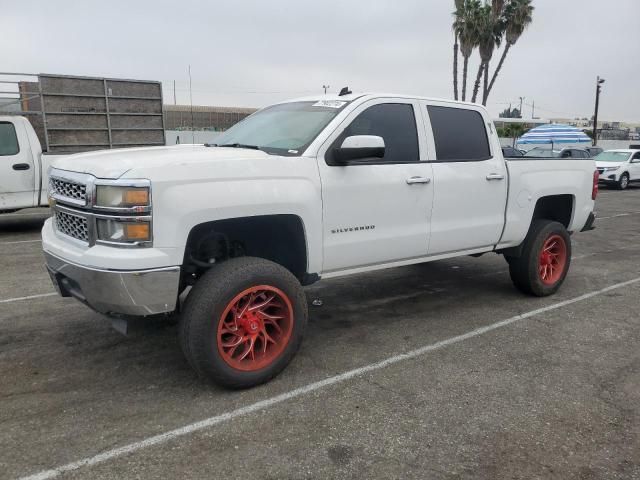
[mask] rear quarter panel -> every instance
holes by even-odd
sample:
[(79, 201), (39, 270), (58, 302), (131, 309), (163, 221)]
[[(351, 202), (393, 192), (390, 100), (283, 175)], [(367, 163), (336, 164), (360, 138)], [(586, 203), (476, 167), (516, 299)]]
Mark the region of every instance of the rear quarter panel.
[(541, 198), (554, 195), (570, 194), (573, 198), (573, 211), (568, 230), (572, 232), (579, 231), (585, 224), (590, 213), (594, 211), (595, 202), (591, 199), (595, 162), (590, 159), (519, 159), (511, 158), (506, 161), (509, 174), (509, 185), (505, 229), (499, 247), (504, 248), (519, 245), (524, 239), (529, 228), (537, 201)]

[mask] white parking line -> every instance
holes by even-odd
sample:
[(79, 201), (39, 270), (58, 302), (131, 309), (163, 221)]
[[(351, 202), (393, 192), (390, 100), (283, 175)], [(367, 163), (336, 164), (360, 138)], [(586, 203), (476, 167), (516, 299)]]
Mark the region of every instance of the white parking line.
[(39, 294), (28, 296), (11, 298), (2, 300), (0, 300), (0, 303), (7, 303), (32, 299), (46, 297), (57, 295), (57, 293), (53, 292), (51, 293)]
[(603, 220), (627, 216), (640, 214), (640, 212), (626, 212), (628, 213), (623, 213), (610, 216), (602, 217), (596, 217), (596, 221), (599, 220)]
[(401, 354), (390, 357), (384, 360), (330, 377), (264, 400), (163, 433), (120, 447), (105, 451), (92, 457), (88, 457), (83, 459), (21, 478), (20, 480), (44, 480), (57, 477), (65, 473), (94, 465), (187, 435), (197, 432), (224, 422), (256, 412), (304, 395), (389, 366), (404, 361), (416, 358), (425, 354), (484, 334), (545, 312), (554, 310), (621, 288), (640, 282), (640, 277), (623, 282), (570, 299), (533, 310), (432, 344)]
[(48, 211), (44, 211), (46, 212), (42, 212), (20, 213), (12, 213), (0, 214), (0, 221), (2, 218), (11, 217), (32, 216), (41, 216), (46, 215), (50, 216), (52, 212)]
[(6, 241), (0, 242), (0, 245), (19, 244), (24, 243), (31, 243), (40, 242), (41, 244), (42, 240), (41, 239), (37, 239), (35, 240), (30, 240), (10, 241)]

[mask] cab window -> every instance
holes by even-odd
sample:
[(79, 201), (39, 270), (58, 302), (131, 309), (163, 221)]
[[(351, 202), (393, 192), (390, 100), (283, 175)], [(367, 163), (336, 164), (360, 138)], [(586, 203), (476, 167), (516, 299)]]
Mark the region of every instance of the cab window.
[(386, 103), (372, 106), (360, 113), (342, 133), (334, 143), (327, 157), (327, 163), (331, 165), (337, 164), (333, 157), (334, 148), (339, 147), (347, 136), (370, 135), (382, 137), (385, 144), (385, 153), (383, 158), (360, 159), (356, 163), (368, 164), (375, 163), (410, 163), (419, 161), (419, 149), (417, 128), (413, 106), (409, 104)]
[(429, 114), (435, 143), (437, 160), (441, 162), (480, 161), (491, 158), (489, 143), (483, 117), (478, 111), (461, 108), (445, 107), (429, 105), (427, 109)]
[(19, 153), (19, 146), (17, 137), (15, 129), (13, 123), (7, 122), (0, 122), (0, 156), (10, 156), (15, 155)]

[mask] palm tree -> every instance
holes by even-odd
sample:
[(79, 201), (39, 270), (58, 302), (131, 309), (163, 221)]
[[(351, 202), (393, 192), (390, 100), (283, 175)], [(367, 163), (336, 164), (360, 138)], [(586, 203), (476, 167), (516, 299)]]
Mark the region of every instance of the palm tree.
[(506, 35), (506, 45), (498, 65), (493, 75), (487, 91), (486, 96), (490, 93), (510, 49), (519, 39), (525, 30), (532, 21), (532, 16), (534, 8), (531, 4), (531, 0), (511, 0), (505, 9)]
[(456, 20), (454, 24), (454, 30), (459, 40), (459, 47), (464, 59), (463, 66), (463, 75), (462, 100), (466, 101), (466, 91), (468, 71), (468, 65), (469, 59), (473, 51), (478, 45), (478, 29), (479, 13), (481, 9), (481, 4), (479, 0), (465, 0), (462, 9), (456, 11)]
[(454, 31), (454, 45), (453, 74), (454, 92), (454, 96), (455, 100), (458, 100), (458, 53), (459, 47), (458, 34), (456, 30), (456, 23), (459, 15), (462, 11), (465, 0), (454, 0), (455, 4), (455, 8), (454, 17), (455, 18), (453, 27)]
[(485, 3), (480, 10), (477, 24), (478, 30), (478, 42), (481, 61), (477, 75), (473, 93), (472, 102), (476, 101), (483, 73), (484, 73), (483, 104), (486, 104), (488, 84), (488, 74), (489, 64), (495, 48), (500, 45), (504, 31), (504, 22), (503, 13), (505, 0), (492, 0), (492, 4)]
[(504, 132), (506, 136), (512, 138), (512, 147), (516, 147), (516, 140), (524, 134), (526, 130), (523, 124), (517, 123), (507, 125)]

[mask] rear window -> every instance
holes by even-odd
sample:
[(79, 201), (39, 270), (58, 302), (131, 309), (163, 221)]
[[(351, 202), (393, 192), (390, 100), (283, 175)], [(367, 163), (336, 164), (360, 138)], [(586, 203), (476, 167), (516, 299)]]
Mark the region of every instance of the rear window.
[(557, 150), (553, 150), (549, 148), (535, 147), (527, 152), (524, 156), (527, 157), (553, 158), (559, 157), (562, 151)]
[(0, 122), (0, 156), (8, 156), (15, 155), (19, 153), (19, 148), (18, 141), (14, 125), (8, 122)]
[(432, 127), (438, 161), (479, 161), (491, 158), (490, 149), (483, 117), (478, 111), (466, 109), (436, 106), (427, 106)]

